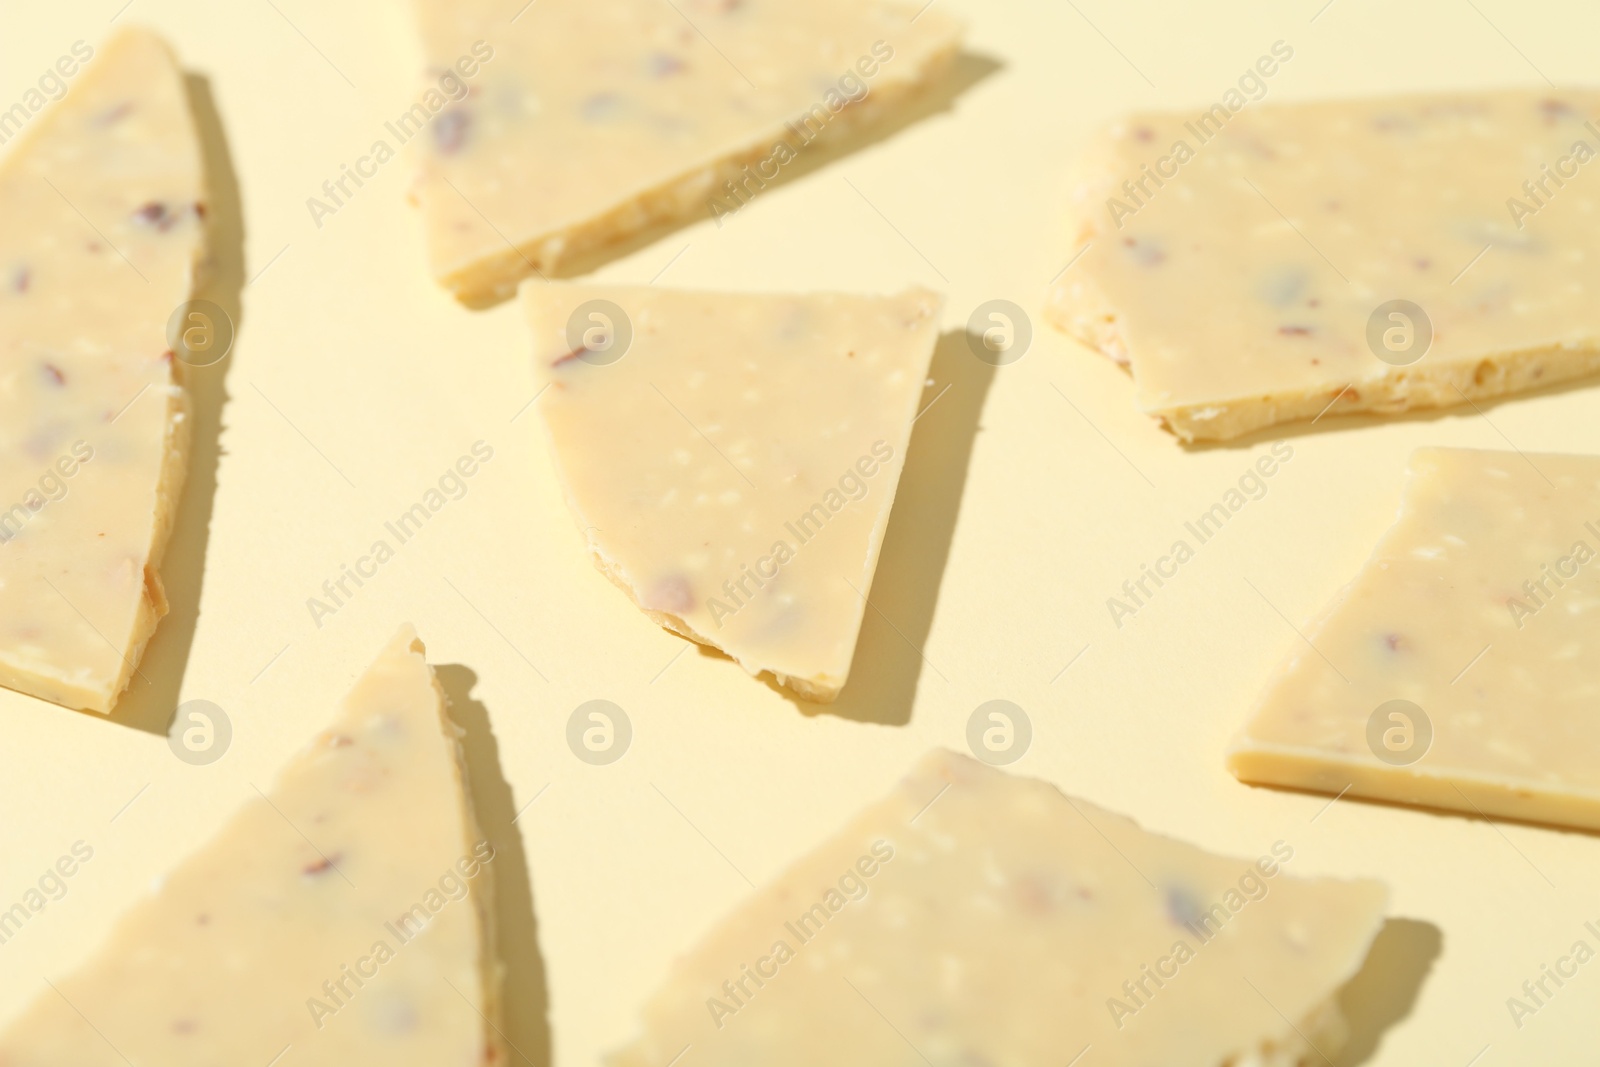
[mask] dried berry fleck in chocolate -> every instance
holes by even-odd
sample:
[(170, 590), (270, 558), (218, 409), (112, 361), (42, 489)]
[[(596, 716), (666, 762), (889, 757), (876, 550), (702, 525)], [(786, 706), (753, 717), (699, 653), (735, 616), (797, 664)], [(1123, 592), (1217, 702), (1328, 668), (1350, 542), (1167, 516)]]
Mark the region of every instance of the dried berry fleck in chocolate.
[(57, 387), (64, 387), (66, 380), (64, 373), (60, 368), (50, 363), (42, 363), (41, 368), (47, 381)]
[(1557, 121), (1573, 115), (1574, 110), (1568, 102), (1552, 98), (1547, 98), (1539, 102), (1539, 106), (1547, 121), (1553, 124)]
[(464, 110), (454, 109), (442, 113), (435, 122), (433, 129), (435, 146), (439, 153), (445, 155), (453, 155), (459, 152), (465, 144), (471, 124), (471, 115)]
[(96, 125), (103, 128), (115, 125), (124, 119), (133, 111), (134, 105), (130, 102), (123, 102), (104, 112), (94, 120)]
[(1048, 872), (1038, 872), (1024, 875), (1013, 880), (1011, 887), (1016, 904), (1024, 912), (1036, 915), (1045, 914), (1058, 910), (1068, 896), (1067, 888), (1058, 881)]
[(1168, 888), (1165, 899), (1167, 915), (1172, 922), (1178, 925), (1188, 926), (1198, 921), (1203, 915), (1200, 903), (1188, 889), (1176, 886)]
[(1283, 266), (1273, 268), (1266, 276), (1258, 288), (1259, 296), (1269, 305), (1279, 308), (1288, 308), (1299, 302), (1309, 286), (1310, 280), (1306, 272), (1299, 267)]
[(696, 603), (693, 589), (688, 579), (682, 575), (672, 575), (658, 581), (652, 589), (646, 606), (655, 610), (662, 610), (675, 613), (682, 613), (691, 610)]
[(329, 870), (336, 868), (335, 858), (322, 857), (303, 868), (304, 875), (313, 877), (324, 874)]
[(670, 53), (658, 51), (651, 53), (646, 62), (647, 71), (650, 77), (656, 79), (663, 79), (679, 73), (686, 69), (685, 63), (678, 57)]
[(170, 230), (177, 220), (177, 216), (169, 211), (165, 204), (153, 201), (144, 205), (135, 211), (134, 218), (136, 222), (152, 227), (162, 232)]
[(567, 363), (580, 358), (585, 354), (590, 351), (586, 346), (580, 346), (551, 361), (551, 367), (559, 367)]
[(1390, 132), (1398, 130), (1408, 129), (1414, 126), (1414, 122), (1409, 117), (1396, 114), (1386, 114), (1378, 116), (1372, 120), (1373, 129), (1383, 132)]
[(1142, 242), (1131, 237), (1124, 238), (1123, 245), (1128, 248), (1135, 261), (1142, 266), (1155, 266), (1164, 262), (1166, 258), (1166, 253), (1158, 244), (1146, 241)]
[(625, 102), (618, 96), (611, 93), (599, 93), (586, 98), (580, 105), (580, 113), (585, 121), (594, 122), (612, 121), (621, 117), (625, 109)]
[(1278, 332), (1284, 336), (1309, 336), (1312, 332), (1311, 328), (1297, 325), (1286, 325), (1280, 327)]
[(32, 277), (31, 271), (26, 266), (16, 268), (12, 275), (10, 286), (13, 292), (20, 294), (27, 293), (31, 285)]

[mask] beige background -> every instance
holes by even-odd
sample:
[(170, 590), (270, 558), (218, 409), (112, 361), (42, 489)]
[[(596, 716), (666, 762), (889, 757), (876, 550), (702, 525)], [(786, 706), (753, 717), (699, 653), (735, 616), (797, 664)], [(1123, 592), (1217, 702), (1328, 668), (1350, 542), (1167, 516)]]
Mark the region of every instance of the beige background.
[[(595, 277), (693, 287), (891, 291), (918, 282), (950, 297), (935, 374), (948, 391), (918, 424), (849, 689), (833, 708), (799, 707), (725, 660), (697, 654), (646, 620), (588, 564), (529, 413), (528, 343), (514, 305), (469, 314), (426, 277), (404, 160), (391, 163), (319, 232), (304, 203), (415, 97), (418, 55), (403, 6), (373, 0), (136, 0), (117, 17), (163, 30), (215, 99), (238, 188), (216, 195), (223, 226), (243, 215), (216, 298), (242, 310), (234, 357), (198, 378), (200, 449), (167, 573), (174, 605), (142, 668), (150, 678), (112, 723), (0, 691), (0, 905), (7, 906), (79, 838), (97, 850), (67, 893), (0, 950), (0, 1018), (8, 1017), (94, 946), (129, 900), (212, 832), (329, 718), (333, 704), (402, 620), (415, 621), (452, 692), (465, 697), (481, 804), (500, 851), (515, 1013), (508, 1034), (532, 1061), (585, 1065), (629, 1035), (640, 1003), (678, 953), (735, 903), (879, 794), (930, 745), (964, 746), (965, 720), (981, 701), (1007, 697), (1030, 712), (1036, 739), (1016, 768), (1210, 849), (1253, 857), (1280, 837), (1296, 847), (1292, 873), (1378, 876), (1392, 885), (1395, 916), (1360, 990), (1361, 1052), (1377, 1065), (1574, 1064), (1591, 1055), (1600, 963), (1591, 964), (1518, 1032), (1504, 1002), (1600, 919), (1600, 843), (1590, 836), (1247, 788), (1223, 772), (1220, 753), (1269, 671), (1299, 640), (1281, 616), (1302, 623), (1353, 573), (1394, 513), (1407, 452), (1423, 443), (1594, 452), (1600, 393), (1582, 387), (1466, 411), (1393, 421), (1333, 420), (1289, 437), (1295, 457), (1244, 512), (1120, 631), (1104, 602), (1240, 476), (1271, 440), (1188, 452), (1133, 409), (1125, 374), (1047, 328), (1038, 313), (1047, 284), (1066, 262), (1061, 173), (1092, 125), (1126, 108), (1209, 104), (1279, 38), (1296, 50), (1269, 90), (1272, 99), (1580, 80), (1592, 66), (1600, 15), (1590, 4), (1474, 0), (1304, 0), (1288, 3), (937, 0), (969, 18), (968, 53), (924, 120), (863, 139), (762, 196), (719, 229), (707, 220), (638, 244)], [(304, 603), (481, 438), (496, 452), (469, 490), (319, 630)], [(101, 41), (124, 0), (7, 4), (0, 41), (0, 106), (8, 106), (75, 40)], [(980, 301), (1011, 298), (1035, 316), (1033, 350), (996, 374), (973, 360), (959, 331)], [(160, 737), (176, 701), (200, 697), (225, 707), (236, 728), (231, 752), (208, 769), (181, 764)], [(575, 705), (601, 696), (625, 707), (637, 733), (630, 753), (609, 768), (584, 765), (565, 747), (564, 724)]]

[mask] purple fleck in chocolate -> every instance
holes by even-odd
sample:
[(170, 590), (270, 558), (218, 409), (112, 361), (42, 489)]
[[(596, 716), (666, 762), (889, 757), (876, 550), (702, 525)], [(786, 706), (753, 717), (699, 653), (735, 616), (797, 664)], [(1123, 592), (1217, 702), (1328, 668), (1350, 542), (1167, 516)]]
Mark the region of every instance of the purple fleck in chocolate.
[(381, 1032), (389, 1034), (405, 1034), (414, 1030), (418, 1022), (418, 1016), (414, 1007), (408, 1000), (392, 997), (378, 1004), (370, 1017), (375, 1020), (377, 1027)]
[(1308, 327), (1296, 325), (1286, 325), (1280, 327), (1278, 332), (1282, 335), (1287, 336), (1308, 336), (1312, 333), (1312, 329)]
[(62, 387), (66, 384), (66, 379), (62, 369), (51, 363), (42, 363), (41, 368), (47, 380), (57, 387)]
[(440, 115), (436, 121), (433, 130), (435, 146), (438, 152), (443, 155), (453, 155), (459, 152), (465, 144), (471, 124), (471, 116), (467, 111), (454, 109)]
[(1309, 281), (1308, 275), (1301, 269), (1294, 267), (1280, 267), (1272, 270), (1266, 277), (1258, 290), (1262, 299), (1271, 306), (1279, 308), (1287, 308), (1297, 303), (1307, 289)]
[(674, 574), (660, 580), (654, 585), (648, 598), (646, 606), (655, 610), (661, 610), (680, 614), (691, 610), (695, 605), (694, 591), (687, 578), (680, 574)]
[(1167, 890), (1165, 900), (1168, 917), (1177, 925), (1190, 925), (1199, 921), (1203, 915), (1200, 904), (1193, 894), (1183, 887), (1172, 887)]
[(612, 121), (620, 117), (625, 109), (624, 100), (613, 93), (599, 93), (586, 98), (580, 105), (580, 113), (585, 121), (596, 122)]
[(13, 274), (10, 287), (15, 292), (21, 295), (29, 291), (32, 279), (31, 271), (25, 266), (17, 267)]
[(166, 205), (152, 200), (133, 212), (135, 221), (154, 228), (161, 232), (169, 231), (177, 220), (177, 215), (171, 212)]
[(685, 69), (685, 64), (680, 58), (670, 53), (658, 51), (650, 54), (646, 62), (647, 73), (651, 78), (660, 79), (666, 78), (681, 72)]
[(130, 102), (124, 102), (104, 112), (94, 120), (96, 125), (100, 127), (109, 127), (118, 123), (132, 112), (134, 105)]
[(1164, 262), (1167, 257), (1165, 251), (1158, 245), (1153, 242), (1141, 241), (1129, 237), (1124, 239), (1123, 244), (1131, 250), (1131, 254), (1137, 263), (1142, 266), (1155, 266)]

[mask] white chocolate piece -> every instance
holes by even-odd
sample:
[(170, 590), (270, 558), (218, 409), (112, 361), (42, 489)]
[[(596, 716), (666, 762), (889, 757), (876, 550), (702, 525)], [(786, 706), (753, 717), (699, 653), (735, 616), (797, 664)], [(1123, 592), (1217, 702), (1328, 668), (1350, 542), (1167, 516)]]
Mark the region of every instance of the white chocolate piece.
[[(531, 282), (523, 288), (542, 393), (538, 402), (567, 496), (597, 564), (656, 622), (688, 638), (724, 650), (754, 675), (765, 671), (809, 701), (831, 702), (845, 684), (915, 417), (938, 334), (940, 299), (919, 289), (894, 297), (726, 294)], [(628, 348), (620, 359), (583, 348), (585, 335)], [(616, 312), (592, 308), (596, 300), (610, 302)]]
[(128, 685), (150, 636), (167, 610), (159, 570), (187, 469), (188, 405), (166, 337), (167, 320), (192, 293), (205, 242), (203, 166), (182, 74), (165, 42), (147, 30), (123, 30), (88, 60), (64, 99), (35, 121), (0, 168), (0, 684), (69, 707), (108, 713)]
[[(1414, 454), (1399, 520), (1384, 536), (1365, 568), (1306, 633), (1312, 647), (1301, 646), (1283, 668), (1228, 755), (1228, 766), (1242, 780), (1458, 811), (1600, 830), (1600, 722), (1595, 715), (1600, 683), (1600, 457), (1424, 448)], [(1377, 714), (1389, 701), (1407, 701), (1422, 712), (1396, 706)]]
[[(463, 302), (478, 306), (510, 298), (520, 279), (657, 225), (734, 212), (822, 139), (876, 117), (934, 79), (957, 49), (962, 27), (942, 10), (879, 0), (537, 0), (508, 29), (506, 5), (498, 0), (416, 0), (431, 82), (441, 111), (430, 121), (414, 196), (422, 208), (433, 274)], [(471, 95), (448, 103), (435, 79), (470, 72), (453, 83), (469, 86)]]
[(1346, 1032), (1334, 995), (1359, 969), (1384, 917), (1386, 890), (1377, 882), (1292, 878), (1279, 865), (1293, 848), (1282, 841), (1257, 861), (1220, 857), (1140, 829), (1133, 821), (1064, 795), (1047, 782), (1012, 776), (950, 752), (934, 752), (895, 790), (738, 909), (680, 961), (646, 1008), (643, 1035), (608, 1061), (610, 1067), (660, 1067), (678, 1056), (701, 1067), (812, 1067), (819, 1064), (956, 1064), (1060, 1067), (1092, 1046), (1092, 1062), (1109, 1067), (1222, 1067), (1226, 1064), (1291, 1067), (1334, 1055)]
[(121, 920), (108, 944), (77, 973), (57, 981), (0, 1038), (0, 1067), (126, 1067), (127, 1063), (198, 1067), (220, 1064), (268, 1064), (290, 1047), (294, 1063), (313, 1065), (385, 1064), (469, 1067), (507, 1062), (497, 1028), (499, 971), (492, 954), (493, 847), (481, 839), (465, 787), (458, 729), (445, 717), (443, 697), (412, 627), (401, 630), (348, 696), (340, 720), (290, 763), (269, 795), (251, 800), (215, 838), (193, 854)]
[[(1072, 189), (1078, 225), (1070, 251), (1090, 247), (1053, 287), (1048, 314), (1056, 325), (1132, 369), (1138, 405), (1185, 441), (1228, 439), (1277, 423), (1351, 412), (1387, 413), (1455, 405), (1556, 383), (1600, 372), (1600, 258), (1590, 252), (1600, 188), (1590, 181), (1546, 177), (1547, 166), (1572, 176), (1600, 147), (1600, 93), (1500, 90), (1488, 92), (1276, 106), (1247, 103), (1242, 110), (1135, 115), (1118, 122), (1084, 156)], [(1423, 324), (1380, 316), (1379, 344), (1369, 342), (1369, 319), (1393, 299), (1420, 305), (1432, 327), (1431, 348)]]

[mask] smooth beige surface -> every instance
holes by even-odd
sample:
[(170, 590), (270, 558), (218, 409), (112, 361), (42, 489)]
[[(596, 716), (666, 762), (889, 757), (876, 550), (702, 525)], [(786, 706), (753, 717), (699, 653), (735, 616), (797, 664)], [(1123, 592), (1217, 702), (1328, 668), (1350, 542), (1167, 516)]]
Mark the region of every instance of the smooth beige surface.
[(200, 150), (182, 76), (166, 44), (156, 34), (134, 29), (106, 42), (78, 42), (52, 71), (56, 84), (72, 86), (66, 100), (17, 134), (14, 111), (0, 130), (15, 137), (0, 174), (0, 684), (72, 707), (108, 713), (133, 678), (146, 643), (167, 608), (159, 570), (186, 472), (188, 402), (166, 339), (167, 320), (190, 295), (205, 241), (205, 198)]
[[(1584, 1063), (1600, 1001), (1594, 962), (1518, 1029), (1505, 1001), (1587, 935), (1600, 868), (1595, 836), (1243, 785), (1222, 764), (1225, 748), (1298, 638), (1286, 620), (1310, 620), (1359, 569), (1395, 516), (1410, 452), (1427, 445), (1593, 453), (1598, 389), (1586, 385), (1397, 419), (1325, 416), (1259, 490), (1246, 478), (1271, 443), (1186, 450), (1131, 403), (1128, 375), (1042, 321), (1051, 281), (1069, 261), (1067, 165), (1095, 131), (1121, 113), (1205, 106), (1280, 37), (1297, 51), (1270, 89), (1276, 101), (1544, 83), (1514, 49), (1461, 0), (1338, 0), (1311, 24), (1320, 3), (1074, 3), (1153, 84), (1066, 4), (936, 0), (970, 26), (966, 49), (919, 119), (765, 190), (719, 229), (709, 220), (666, 234), (595, 272), (594, 283), (751, 292), (942, 292), (941, 334), (876, 575), (849, 684), (835, 703), (811, 712), (644, 619), (587, 558), (539, 427), (527, 321), (515, 303), (469, 314), (430, 277), (405, 162), (393, 159), (318, 230), (305, 203), (416, 100), (421, 62), (410, 12), (370, 1), (238, 3), (139, 0), (119, 18), (155, 24), (210, 86), (245, 209), (238, 345), (226, 364), (194, 375), (196, 460), (165, 567), (171, 609), (140, 667), (168, 696), (160, 708), (135, 686), (110, 722), (3, 691), (0, 724), (11, 760), (0, 775), (0, 901), (9, 908), (80, 838), (96, 857), (0, 950), (0, 1015), (12, 1017), (101, 943), (133, 895), (208, 839), (327, 722), (329, 696), (344, 693), (403, 618), (416, 622), (446, 688), (482, 705), (466, 723), (479, 815), (494, 845), (516, 1012), (503, 1027), (532, 1062), (591, 1067), (633, 1034), (642, 1007), (679, 958), (748, 897), (845, 824), (934, 746), (961, 749), (975, 707), (1008, 698), (1032, 717), (1034, 742), (1012, 769), (1220, 856), (1259, 857), (1280, 839), (1296, 848), (1289, 875), (1380, 879), (1392, 888), (1389, 922), (1373, 946), (1382, 980), (1365, 982), (1349, 1057), (1372, 1067), (1475, 1066)], [(14, 100), (78, 38), (98, 44), (121, 0), (17, 6), (0, 41), (0, 104)], [(1474, 1), (1557, 84), (1591, 78), (1600, 14), (1578, 5)], [(212, 699), (234, 719), (234, 746), (209, 769), (181, 764), (160, 738), (177, 700)], [(1022, 359), (995, 372), (975, 359), (961, 331), (979, 304), (1007, 298), (1032, 316), (1033, 343)], [(597, 698), (626, 709), (634, 735), (624, 758), (599, 768), (574, 757), (564, 731), (575, 708)], [(1106, 601), (1187, 536), (1196, 554), (1118, 629)], [(306, 602), (366, 555), (369, 575), (318, 628)], [(404, 544), (384, 528), (433, 491), (443, 506)], [(1203, 546), (1184, 529), (1233, 491), (1239, 511)], [(438, 485), (480, 439), (495, 450), (474, 476)], [(240, 247), (218, 196), (219, 253)], [(374, 569), (378, 538), (394, 551)]]
[(534, 283), (524, 286), (536, 377), (543, 388), (538, 404), (571, 507), (597, 564), (653, 619), (688, 638), (724, 650), (752, 674), (766, 673), (807, 700), (834, 701), (848, 676), (936, 336), (941, 300), (924, 289), (889, 298), (848, 295), (750, 295)]
[[(1241, 779), (1493, 815), (1600, 829), (1600, 770), (1594, 759), (1600, 728), (1594, 712), (1600, 686), (1600, 457), (1427, 448), (1413, 455), (1400, 516), (1356, 578), (1305, 632), (1308, 645), (1288, 660), (1229, 753), (1229, 766)], [(1383, 712), (1375, 746), (1368, 721), (1394, 699), (1413, 704)]]
[(1326, 1008), (1340, 985), (1358, 970), (1383, 919), (1386, 890), (1378, 883), (1297, 879), (1282, 872), (1294, 849), (1281, 840), (1263, 857), (1230, 860), (1145, 832), (1130, 820), (1064, 795), (1046, 782), (1012, 776), (946, 750), (928, 754), (897, 788), (737, 910), (683, 961), (646, 1008), (646, 1033), (609, 1062), (617, 1067), (651, 1067), (679, 1056), (687, 1064), (941, 1063), (1056, 1064), (1092, 1048), (1109, 1065), (1254, 1063), (1290, 1067), (1339, 1050), (1343, 1035), (1337, 1013)]
[(683, 0), (545, 0), (515, 15), (515, 33), (501, 34), (509, 14), (501, 0), (415, 0), (431, 78), (446, 71), (438, 117), (429, 124), (416, 191), (426, 219), (433, 270), (441, 283), (470, 305), (506, 298), (527, 275), (552, 271), (574, 255), (629, 236), (655, 223), (732, 215), (817, 141), (876, 113), (941, 71), (958, 44), (961, 27), (944, 12), (886, 0)]
[(493, 915), (484, 869), (495, 853), (477, 832), (458, 762), (457, 729), (445, 717), (439, 691), (413, 628), (404, 626), (346, 698), (340, 717), (285, 769), (274, 787), (244, 809), (121, 919), (111, 940), (84, 968), (56, 983), (0, 1037), (0, 1066), (25, 1067), (64, 1065), (265, 1063), (291, 1049), (296, 1061), (311, 1064), (393, 1063), (474, 1065), (503, 1062), (505, 1051), (490, 1021), (497, 1016), (480, 907)]
[[(1265, 52), (1246, 83), (1209, 110), (1132, 115), (1116, 122), (1079, 164), (1073, 196), (1082, 218), (1072, 248), (1088, 247), (1079, 266), (1052, 290), (1050, 313), (1056, 323), (1132, 368), (1139, 405), (1187, 441), (1232, 438), (1276, 423), (1315, 418), (1325, 410), (1390, 412), (1464, 404), (1600, 372), (1600, 259), (1591, 252), (1600, 188), (1586, 169), (1600, 153), (1600, 93), (1552, 88), (1279, 105), (1261, 100), (1296, 61), (1292, 45), (1280, 40)], [(1377, 310), (1396, 299), (1421, 307), (1421, 315)], [(1368, 323), (1376, 313), (1381, 323), (1375, 348)]]

